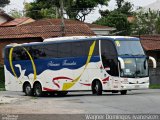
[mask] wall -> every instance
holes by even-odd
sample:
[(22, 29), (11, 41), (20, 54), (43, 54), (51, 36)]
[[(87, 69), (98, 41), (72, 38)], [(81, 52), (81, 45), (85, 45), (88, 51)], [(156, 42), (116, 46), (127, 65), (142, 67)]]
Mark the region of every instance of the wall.
[(7, 19), (2, 16), (0, 16), (0, 24), (7, 22)]

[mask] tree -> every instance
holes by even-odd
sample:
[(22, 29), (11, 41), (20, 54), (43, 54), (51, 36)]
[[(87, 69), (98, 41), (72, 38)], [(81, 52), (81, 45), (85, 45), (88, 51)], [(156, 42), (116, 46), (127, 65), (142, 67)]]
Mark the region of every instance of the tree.
[(116, 31), (114, 31), (116, 35), (129, 35), (131, 31), (129, 30), (131, 30), (131, 26), (127, 19), (127, 15), (121, 13), (116, 11), (109, 13), (108, 16), (100, 18), (100, 19), (95, 22), (97, 24), (103, 25), (106, 26), (115, 27), (116, 29)]
[(132, 10), (133, 6), (130, 2), (126, 2), (123, 0), (116, 0), (116, 4), (117, 8), (111, 11), (107, 10), (103, 11), (100, 11), (102, 17), (95, 22), (96, 24), (108, 26), (117, 28), (116, 29), (116, 30), (114, 34), (121, 35), (130, 35), (131, 31), (131, 23), (129, 23), (127, 18), (129, 17), (127, 16), (133, 15), (133, 14)]
[[(63, 0), (64, 4), (64, 11), (69, 18), (72, 19), (76, 19), (82, 21), (84, 21), (86, 16), (94, 10), (94, 8), (98, 6), (99, 4), (102, 5), (108, 5), (109, 0)], [(51, 13), (55, 15), (54, 17), (56, 16), (60, 16), (60, 4), (59, 0), (35, 0), (35, 2), (30, 3), (25, 7), (27, 12), (27, 16), (31, 17), (35, 19), (38, 19), (46, 17), (47, 16), (43, 16), (40, 11), (43, 9), (51, 11), (51, 12), (48, 12), (48, 14), (52, 14)]]
[(148, 12), (145, 12), (143, 10), (139, 11), (137, 14), (136, 12), (135, 19), (133, 26), (133, 34), (140, 34), (138, 35), (145, 34), (156, 34), (160, 33), (160, 17), (158, 12), (149, 10)]
[[(31, 18), (35, 19), (50, 18), (55, 18), (56, 16), (56, 11), (53, 7), (52, 8), (50, 4), (44, 2), (43, 4), (43, 2), (39, 2), (38, 4), (35, 2), (31, 2), (33, 3), (26, 3), (25, 5), (25, 9), (26, 11), (25, 16), (31, 17)], [(48, 9), (47, 7), (48, 5)]]
[(10, 3), (10, 0), (0, 0), (0, 7), (5, 7), (6, 5)]
[(70, 19), (77, 19), (81, 21), (85, 21), (86, 18), (85, 17), (94, 10), (94, 8), (98, 6), (99, 4), (102, 5), (108, 5), (109, 0), (67, 0), (70, 2), (66, 5), (66, 9), (65, 7), (66, 12)]
[(13, 18), (19, 18), (23, 17), (23, 14), (19, 11), (15, 9), (13, 10), (9, 13)]

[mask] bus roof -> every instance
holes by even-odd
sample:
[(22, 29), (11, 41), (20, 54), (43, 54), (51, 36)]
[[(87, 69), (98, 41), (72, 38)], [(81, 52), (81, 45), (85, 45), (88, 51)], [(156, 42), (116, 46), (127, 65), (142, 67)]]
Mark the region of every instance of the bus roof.
[(64, 42), (83, 41), (87, 39), (87, 40), (91, 40), (95, 39), (96, 40), (102, 39), (117, 40), (115, 39), (122, 40), (126, 39), (133, 40), (139, 40), (139, 38), (126, 36), (73, 36), (69, 37), (62, 37), (50, 38), (46, 39), (42, 42), (38, 42), (22, 43), (23, 44), (12, 43), (6, 46), (8, 47), (23, 46), (35, 45), (39, 44), (48, 43), (48, 44), (52, 42), (56, 43), (55, 42), (59, 43), (60, 42)]

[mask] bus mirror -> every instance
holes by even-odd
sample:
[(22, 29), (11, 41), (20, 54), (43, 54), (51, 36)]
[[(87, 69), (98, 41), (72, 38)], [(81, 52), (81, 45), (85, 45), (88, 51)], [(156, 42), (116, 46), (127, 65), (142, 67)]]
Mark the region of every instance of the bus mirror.
[(118, 61), (119, 59), (121, 69), (124, 69), (125, 67), (124, 60), (120, 57), (118, 57)]
[(152, 58), (154, 57), (149, 56), (149, 61), (150, 59), (153, 63), (153, 68), (156, 68), (157, 67), (157, 63), (155, 59), (156, 58)]

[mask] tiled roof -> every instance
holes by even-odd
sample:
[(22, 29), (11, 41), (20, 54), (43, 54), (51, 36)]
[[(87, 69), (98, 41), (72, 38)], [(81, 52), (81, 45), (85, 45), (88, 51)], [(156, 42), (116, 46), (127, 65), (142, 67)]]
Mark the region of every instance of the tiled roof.
[(141, 38), (141, 42), (145, 50), (149, 51), (154, 50), (160, 50), (160, 35), (147, 35), (139, 37)]
[[(21, 38), (34, 37), (38, 37), (47, 38), (61, 36), (61, 26), (57, 25), (43, 25), (39, 26), (27, 26), (11, 27), (4, 27), (6, 28), (0, 27), (0, 39), (9, 38)], [(66, 32), (65, 36), (74, 36), (79, 35), (86, 36), (90, 36), (94, 35), (94, 34), (87, 25), (83, 24), (74, 24), (70, 25), (66, 25), (65, 28), (65, 32)]]
[[(30, 19), (32, 18), (26, 17), (22, 18), (17, 18), (11, 21), (1, 24), (0, 27), (5, 27), (12, 26), (16, 26), (21, 24), (29, 19)], [(33, 20), (34, 19), (32, 19), (32, 20)]]
[(91, 28), (104, 29), (112, 28), (113, 27), (99, 25), (95, 24), (91, 24), (87, 23), (87, 25)]
[[(36, 26), (49, 25), (61, 25), (61, 19), (40, 19), (42, 20), (37, 20), (34, 22), (23, 25), (25, 26)], [(86, 24), (77, 20), (65, 19), (64, 21), (66, 25), (75, 24)]]
[[(30, 26), (28, 25), (33, 26), (50, 25), (61, 25), (61, 19), (40, 19), (42, 20), (38, 20), (34, 22), (26, 24), (24, 25)], [(64, 21), (66, 25), (75, 24), (85, 24), (89, 26), (91, 28), (106, 29), (111, 28), (113, 27), (104, 26), (95, 24), (85, 23), (77, 20), (65, 19)]]

